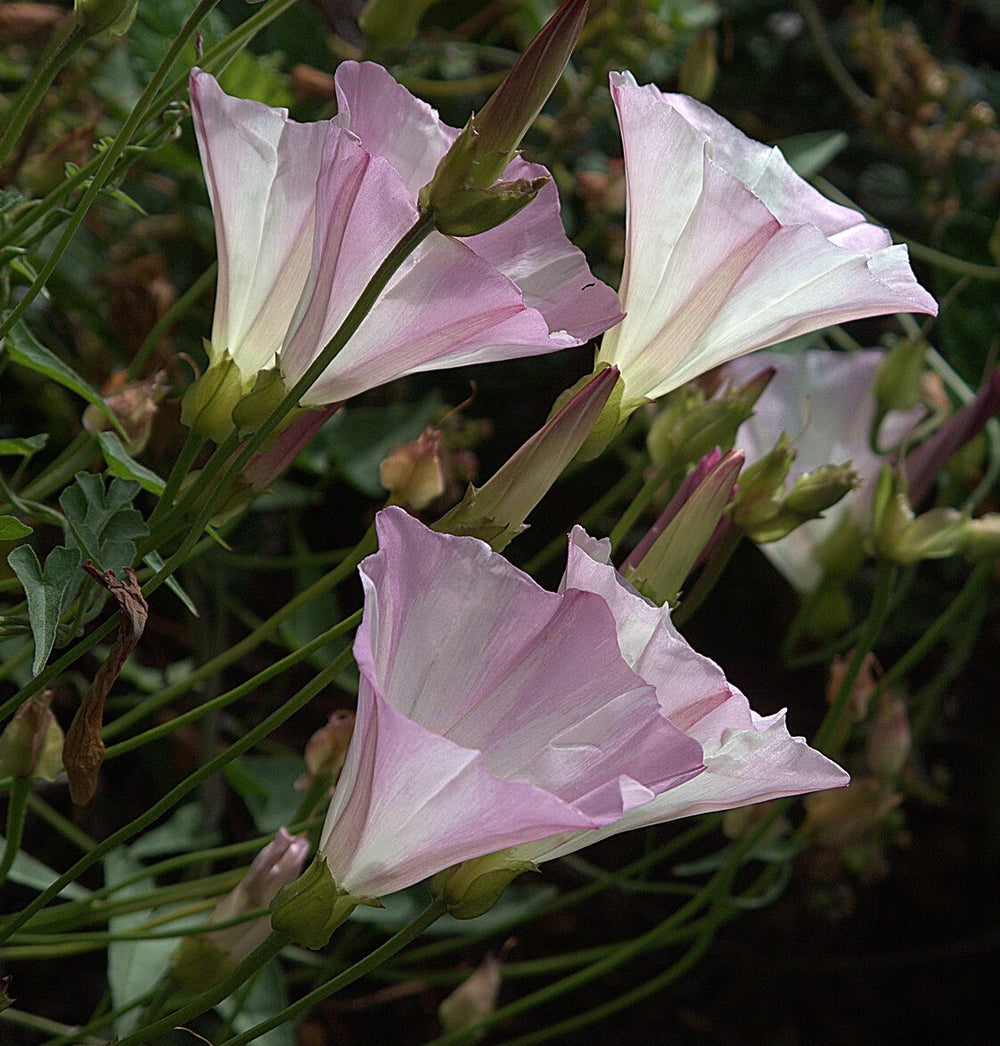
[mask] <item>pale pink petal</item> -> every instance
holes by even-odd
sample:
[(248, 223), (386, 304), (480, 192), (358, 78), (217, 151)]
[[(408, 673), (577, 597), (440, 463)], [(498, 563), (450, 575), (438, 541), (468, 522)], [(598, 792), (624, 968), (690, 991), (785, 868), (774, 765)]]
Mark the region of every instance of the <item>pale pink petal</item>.
[(212, 336), (212, 357), (217, 360), (228, 350), (246, 377), (271, 364), (286, 332), (308, 274), (312, 248), (315, 194), (327, 125), (301, 124), (288, 119), (287, 111), (226, 95), (210, 75), (193, 69), (190, 84), (193, 116), (215, 220), (219, 262), (218, 284)]
[(629, 75), (612, 74), (612, 91), (622, 128), (628, 191), (627, 245), (621, 292), (627, 318), (605, 335), (598, 358), (621, 366), (627, 408), (663, 394), (712, 367), (750, 351), (833, 323), (896, 311), (937, 312), (933, 299), (915, 282), (904, 247), (891, 247), (888, 235), (849, 210), (827, 201), (793, 173), (778, 152), (751, 141), (707, 108), (680, 96), (664, 95), (653, 86), (638, 87)]
[[(769, 452), (784, 432), (792, 441), (797, 455), (788, 474), (790, 481), (827, 463), (840, 464), (850, 462), (862, 481), (862, 487), (850, 493), (818, 519), (803, 524), (781, 540), (759, 546), (794, 588), (809, 592), (819, 580), (822, 573), (813, 553), (849, 517), (865, 527), (870, 507), (871, 486), (884, 461), (870, 447), (870, 431), (877, 408), (872, 386), (884, 353), (879, 350), (864, 350), (848, 353), (817, 349), (791, 353), (765, 352), (730, 362), (725, 372), (731, 384), (742, 383), (764, 368), (774, 367), (775, 376), (755, 406), (753, 416), (740, 427), (738, 441), (751, 464)], [(888, 447), (901, 440), (918, 419), (921, 411), (892, 412), (881, 428), (880, 443)]]
[(391, 507), (378, 514), (380, 551), (361, 565), (366, 608), (354, 649), (362, 677), (355, 733), (326, 821), (321, 848), (337, 885), (360, 896), (374, 896), (400, 888), (459, 861), (562, 832), (603, 825), (702, 772), (701, 746), (662, 716), (655, 692), (622, 660), (611, 610), (597, 594), (579, 591), (561, 595), (546, 592), (477, 539), (435, 534), (400, 509)]

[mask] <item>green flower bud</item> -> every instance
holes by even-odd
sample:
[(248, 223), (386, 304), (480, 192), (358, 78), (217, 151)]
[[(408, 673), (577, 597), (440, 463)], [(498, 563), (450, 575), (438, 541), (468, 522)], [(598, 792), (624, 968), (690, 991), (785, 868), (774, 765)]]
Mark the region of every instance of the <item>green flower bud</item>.
[(922, 339), (901, 339), (882, 360), (876, 373), (873, 390), (880, 409), (880, 417), (890, 410), (909, 411), (921, 402), (921, 382), (927, 345)]
[(359, 904), (382, 907), (376, 899), (353, 897), (337, 885), (328, 869), (322, 854), (317, 854), (312, 863), (299, 879), (281, 889), (271, 904), (273, 929), (290, 936), (305, 948), (317, 949), (326, 945), (334, 932), (350, 915)]
[(87, 37), (106, 36), (122, 36), (129, 30), (135, 19), (138, 4), (138, 0), (74, 0), (74, 13), (77, 24)]
[(801, 476), (794, 481), (791, 488), (783, 499), (783, 504), (786, 509), (802, 516), (803, 521), (819, 517), (824, 511), (841, 500), (844, 496), (859, 485), (859, 478), (849, 463), (841, 465), (825, 465)]
[(537, 866), (533, 862), (514, 858), (511, 850), (503, 850), (477, 858), (464, 861), (433, 876), (430, 882), (432, 895), (446, 903), (450, 914), (457, 919), (474, 918), (493, 908), (509, 884), (519, 875), (527, 871), (537, 871)]
[(435, 0), (368, 0), (359, 16), (359, 25), (365, 36), (377, 46), (400, 48), (405, 46), (415, 37), (422, 16)]

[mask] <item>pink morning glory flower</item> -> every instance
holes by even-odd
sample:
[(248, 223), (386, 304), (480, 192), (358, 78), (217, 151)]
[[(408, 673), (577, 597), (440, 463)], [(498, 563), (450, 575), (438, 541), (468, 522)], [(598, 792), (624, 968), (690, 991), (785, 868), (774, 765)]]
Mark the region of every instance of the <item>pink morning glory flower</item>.
[(901, 311), (936, 313), (936, 303), (913, 277), (905, 246), (893, 246), (888, 232), (865, 221), (857, 212), (830, 202), (794, 173), (779, 151), (749, 139), (712, 110), (686, 96), (663, 93), (652, 85), (638, 86), (630, 73), (611, 73), (611, 90), (621, 124), (627, 181), (627, 245), (620, 293), (627, 318), (604, 336), (597, 361), (619, 365), (625, 387), (621, 416), (730, 359), (803, 333), (848, 320)]
[[(285, 385), (292, 386), (330, 340), (382, 261), (418, 217), (416, 198), (458, 131), (441, 123), (433, 109), (411, 95), (375, 63), (344, 62), (336, 70), (338, 115), (330, 121), (303, 124), (290, 120), (286, 111), (226, 95), (210, 75), (195, 69), (191, 76), (192, 110), (215, 219), (219, 256), (218, 288), (209, 363), (234, 362), (239, 374), (237, 398), (251, 388), (261, 370), (277, 365)], [(433, 231), (403, 263), (353, 337), (302, 398), (304, 406), (336, 403), (405, 374), (543, 353), (583, 343), (615, 322), (621, 314), (615, 293), (592, 277), (581, 252), (570, 244), (561, 226), (556, 188), (550, 181), (521, 213), (496, 229), (459, 240)], [(505, 172), (506, 179), (547, 175), (544, 169), (515, 158)]]
[(626, 662), (655, 688), (661, 715), (701, 744), (705, 771), (623, 814), (618, 820), (595, 831), (569, 833), (516, 848), (511, 857), (536, 863), (565, 855), (613, 834), (699, 814), (724, 810), (772, 799), (847, 785), (849, 777), (840, 767), (787, 730), (784, 711), (763, 718), (751, 709), (745, 696), (727, 680), (720, 666), (691, 647), (671, 623), (669, 607), (660, 607), (640, 595), (609, 563), (609, 543), (593, 539), (577, 526), (571, 533), (569, 555), (562, 591), (586, 591), (600, 596), (614, 615), (619, 644)]
[(389, 507), (377, 516), (380, 550), (360, 565), (366, 607), (354, 649), (361, 676), (355, 732), (321, 837), (320, 854), (337, 888), (357, 900), (391, 893), (463, 860), (570, 830), (588, 830), (620, 820), (628, 811), (702, 773), (702, 746), (662, 714), (656, 688), (629, 667), (620, 649), (613, 612), (600, 593), (573, 589), (549, 593), (478, 539), (434, 533), (399, 508)]

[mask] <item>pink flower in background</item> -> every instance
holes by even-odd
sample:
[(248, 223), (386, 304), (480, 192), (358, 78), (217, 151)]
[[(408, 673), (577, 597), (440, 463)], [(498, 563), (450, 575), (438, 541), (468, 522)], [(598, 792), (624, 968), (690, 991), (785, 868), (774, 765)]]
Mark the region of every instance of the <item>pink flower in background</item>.
[(701, 773), (702, 746), (662, 715), (655, 690), (626, 664), (619, 649), (613, 613), (601, 595), (585, 591), (547, 592), (478, 539), (434, 533), (396, 507), (378, 515), (380, 551), (360, 565), (366, 607), (354, 650), (362, 676), (354, 738), (322, 832), (320, 851), (337, 887), (356, 898), (383, 896), (466, 859), (569, 830), (592, 829), (618, 820), (627, 812)]
[(830, 202), (795, 174), (777, 149), (752, 141), (707, 107), (685, 96), (664, 94), (652, 85), (638, 86), (630, 74), (611, 73), (611, 89), (622, 131), (627, 179), (627, 246), (620, 292), (627, 319), (604, 336), (597, 360), (619, 365), (625, 386), (622, 414), (735, 357), (812, 330), (853, 319), (900, 311), (936, 313), (936, 303), (913, 277), (905, 246), (892, 246), (888, 231), (869, 224), (857, 212)]
[(693, 650), (672, 624), (668, 607), (659, 607), (639, 595), (609, 563), (607, 541), (596, 541), (576, 526), (571, 535), (568, 563), (562, 589), (597, 593), (614, 614), (619, 644), (626, 662), (655, 689), (661, 715), (702, 745), (705, 772), (625, 812), (617, 821), (595, 831), (570, 833), (516, 848), (512, 858), (540, 862), (562, 856), (620, 832), (708, 812), (719, 811), (786, 796), (845, 786), (850, 778), (840, 767), (786, 730), (784, 711), (763, 718), (751, 709), (745, 696), (729, 682), (717, 664)]
[[(458, 131), (441, 124), (434, 110), (408, 93), (379, 65), (345, 61), (335, 72), (339, 114), (331, 121), (303, 124), (290, 120), (286, 111), (225, 95), (211, 76), (195, 69), (191, 76), (192, 108), (216, 224), (219, 258), (218, 291), (210, 354), (212, 363), (233, 358), (246, 388), (277, 359), (285, 384), (294, 384), (329, 341), (382, 261), (417, 218), (416, 197)], [(570, 244), (561, 225), (557, 192), (551, 181), (516, 218), (486, 233), (458, 240), (433, 232), (403, 264), (351, 340), (303, 398), (304, 405), (335, 403), (405, 374), (543, 353), (585, 342), (615, 322), (622, 315), (614, 292), (593, 278), (580, 251)], [(544, 169), (515, 158), (504, 175), (510, 178), (544, 176)]]
[[(855, 519), (862, 531), (868, 530), (872, 487), (885, 460), (871, 449), (869, 435), (878, 408), (872, 387), (884, 352), (872, 349), (848, 353), (819, 349), (791, 353), (765, 352), (731, 362), (724, 371), (731, 384), (745, 381), (764, 368), (774, 368), (775, 376), (754, 407), (754, 415), (741, 426), (737, 440), (750, 465), (769, 452), (784, 432), (792, 441), (796, 454), (786, 484), (825, 464), (851, 463), (862, 484), (821, 516), (803, 524), (782, 539), (759, 546), (794, 589), (810, 592), (823, 574), (814, 552), (848, 519)], [(918, 410), (902, 413), (893, 411), (883, 424), (879, 441), (888, 447), (902, 439), (922, 413)]]

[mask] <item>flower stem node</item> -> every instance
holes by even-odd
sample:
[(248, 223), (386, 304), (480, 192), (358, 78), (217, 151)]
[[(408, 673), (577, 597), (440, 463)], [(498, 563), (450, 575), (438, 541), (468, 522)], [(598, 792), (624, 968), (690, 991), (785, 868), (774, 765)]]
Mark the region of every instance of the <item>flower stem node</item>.
[(873, 502), (873, 537), (877, 553), (902, 566), (912, 565), (926, 559), (946, 558), (964, 552), (969, 541), (970, 518), (964, 513), (949, 507), (934, 508), (918, 516), (914, 513), (909, 501), (907, 481), (902, 473), (887, 466), (883, 470), (876, 484)]
[(110, 36), (122, 36), (131, 28), (136, 15), (138, 0), (74, 0), (74, 13), (77, 24), (87, 37)]
[[(463, 185), (438, 187), (436, 175), (434, 180), (420, 191), (419, 202), (421, 212), (429, 216), (438, 230), (447, 235), (462, 237), (475, 235), (492, 229), (506, 222), (531, 202), (549, 179), (545, 177), (499, 182), (484, 189), (471, 189)], [(473, 124), (471, 118), (467, 127)]]
[(434, 896), (447, 904), (449, 913), (456, 919), (469, 919), (478, 917), (494, 907), (507, 887), (516, 877), (525, 872), (539, 870), (534, 862), (516, 858), (510, 850), (505, 850), (464, 861), (438, 873), (431, 880), (431, 891)]
[(317, 949), (326, 945), (334, 932), (351, 914), (359, 904), (380, 907), (379, 902), (372, 898), (355, 897), (340, 888), (334, 880), (322, 854), (317, 854), (312, 863), (301, 877), (281, 890), (271, 904), (273, 930), (292, 936), (303, 947)]

